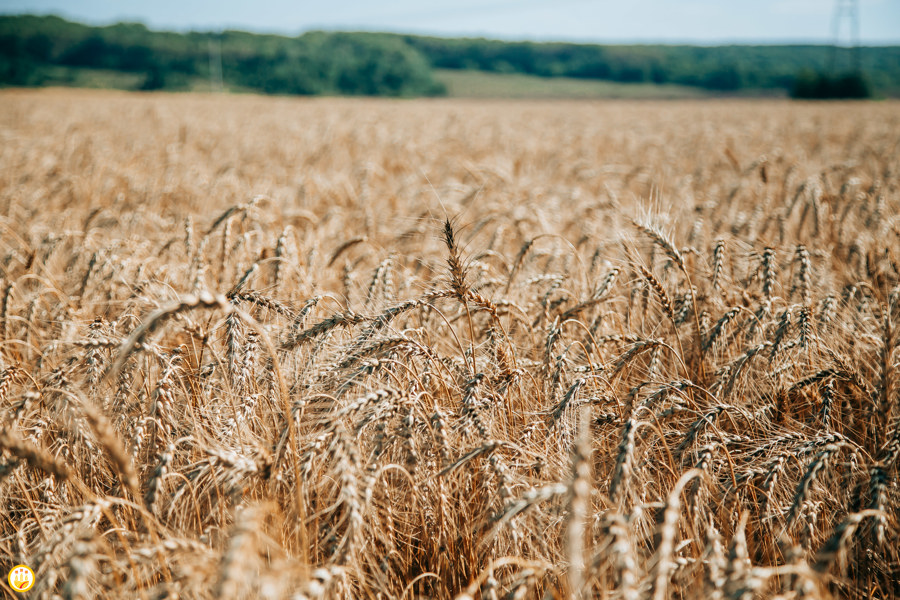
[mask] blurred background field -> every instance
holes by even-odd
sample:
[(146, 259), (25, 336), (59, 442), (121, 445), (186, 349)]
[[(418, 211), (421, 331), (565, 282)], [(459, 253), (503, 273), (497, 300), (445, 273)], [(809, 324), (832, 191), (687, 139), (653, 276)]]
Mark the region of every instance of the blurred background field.
[(900, 46), (761, 45), (757, 44), (697, 45), (630, 44), (626, 45), (491, 40), (482, 38), (450, 38), (394, 33), (313, 31), (294, 36), (263, 34), (233, 30), (198, 32), (154, 31), (137, 22), (93, 27), (53, 16), (0, 16), (0, 84), (11, 86), (47, 86), (60, 85), (170, 91), (209, 90), (304, 95), (535, 97), (681, 98), (707, 96), (793, 96), (807, 98), (880, 98), (900, 95)]
[(628, 84), (606, 81), (558, 77), (550, 78), (531, 75), (507, 73), (495, 73), (471, 70), (456, 70), (443, 69), (435, 71), (435, 79), (445, 87), (447, 96), (463, 98), (600, 99), (680, 99), (710, 97), (712, 93), (693, 87), (664, 84)]

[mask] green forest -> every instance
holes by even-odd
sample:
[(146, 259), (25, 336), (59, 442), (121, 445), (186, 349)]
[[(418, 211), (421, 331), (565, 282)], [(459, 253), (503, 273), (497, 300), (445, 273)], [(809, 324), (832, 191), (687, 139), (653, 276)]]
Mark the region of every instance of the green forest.
[(454, 39), (383, 33), (309, 32), (295, 37), (247, 33), (239, 31), (178, 33), (153, 31), (138, 22), (95, 27), (67, 21), (56, 16), (0, 16), (0, 86), (85, 85), (121, 87), (145, 90), (172, 90), (209, 89), (210, 81), (232, 91), (251, 91), (271, 94), (400, 96), (404, 97), (444, 95), (448, 90), (435, 73), (456, 70), (630, 83), (689, 86), (715, 95), (788, 94), (804, 98), (900, 96), (900, 47), (865, 47), (854, 50), (827, 46), (799, 45), (769, 46), (605, 45), (565, 43), (510, 42), (470, 38)]

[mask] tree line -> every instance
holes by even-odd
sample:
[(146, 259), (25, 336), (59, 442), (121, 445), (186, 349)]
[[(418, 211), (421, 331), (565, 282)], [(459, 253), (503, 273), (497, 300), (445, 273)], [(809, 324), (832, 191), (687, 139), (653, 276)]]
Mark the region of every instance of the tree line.
[(848, 66), (847, 51), (823, 46), (738, 46), (602, 45), (563, 43), (507, 42), (475, 38), (453, 39), (399, 34), (311, 32), (295, 37), (255, 34), (237, 31), (176, 33), (151, 31), (142, 24), (124, 23), (97, 28), (57, 18), (25, 15), (0, 17), (0, 84), (26, 86), (64, 83), (65, 74), (78, 69), (98, 69), (138, 74), (141, 89), (186, 89), (192, 80), (209, 77), (220, 61), (225, 86), (274, 94), (323, 94), (416, 96), (444, 94), (444, 88), (434, 76), (434, 69), (472, 69), (501, 73), (521, 73), (544, 77), (569, 77), (639, 83), (670, 83), (697, 87), (720, 93), (735, 93), (744, 90), (787, 90), (797, 97), (865, 97), (873, 91), (881, 95), (900, 95), (900, 47), (859, 48), (856, 61), (864, 66), (864, 73)]
[(192, 79), (209, 77), (211, 48), (221, 68), (224, 83), (230, 87), (274, 94), (324, 94), (414, 96), (442, 94), (444, 89), (434, 78), (432, 69), (423, 55), (395, 35), (311, 32), (298, 37), (253, 34), (236, 31), (217, 33), (176, 33), (151, 31), (141, 24), (124, 23), (103, 27), (90, 27), (54, 17), (18, 16), (0, 18), (0, 82), (10, 85), (41, 85), (53, 82), (61, 68), (99, 69), (144, 74), (140, 89), (185, 89)]
[[(591, 79), (601, 79), (627, 83), (668, 83), (698, 87), (717, 92), (737, 92), (744, 89), (765, 90), (787, 90), (797, 97), (867, 97), (874, 87), (881, 94), (900, 94), (900, 47), (871, 47), (854, 50), (825, 46), (803, 45), (779, 46), (761, 45), (699, 46), (677, 45), (620, 45), (610, 46), (564, 43), (509, 42), (467, 38), (451, 39), (408, 35), (403, 40), (425, 55), (431, 65), (440, 68), (522, 73), (546, 77), (560, 76)], [(867, 66), (865, 74), (854, 65), (856, 61)]]

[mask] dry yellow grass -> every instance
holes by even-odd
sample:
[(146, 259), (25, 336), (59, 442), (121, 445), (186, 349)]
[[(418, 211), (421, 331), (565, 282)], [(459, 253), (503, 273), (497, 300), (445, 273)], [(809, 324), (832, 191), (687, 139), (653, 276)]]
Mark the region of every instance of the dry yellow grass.
[(25, 563), (38, 574), (32, 597), (97, 598), (805, 598), (898, 596), (898, 455), (897, 321), (900, 316), (900, 111), (897, 103), (829, 104), (724, 101), (641, 103), (402, 101), (192, 96), (49, 90), (0, 92), (0, 568)]

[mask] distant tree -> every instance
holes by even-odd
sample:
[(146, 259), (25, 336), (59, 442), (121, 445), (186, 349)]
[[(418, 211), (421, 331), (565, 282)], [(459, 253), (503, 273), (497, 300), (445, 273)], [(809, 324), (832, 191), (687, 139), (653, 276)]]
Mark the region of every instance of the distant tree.
[(319, 60), (327, 65), (328, 79), (335, 92), (352, 95), (386, 95), (391, 96), (414, 95), (430, 95), (442, 92), (440, 86), (434, 81), (430, 68), (422, 56), (399, 39), (392, 36), (336, 33), (326, 35), (317, 49)]
[(43, 33), (37, 33), (26, 38), (24, 42), (24, 51), (31, 59), (40, 62), (45, 62), (49, 60), (51, 56), (53, 45), (52, 39), (47, 35)]
[(821, 98), (825, 89), (821, 88), (822, 76), (814, 71), (807, 69), (797, 74), (791, 92), (792, 97), (800, 99), (806, 99)]
[(612, 70), (609, 64), (603, 59), (587, 60), (574, 66), (570, 69), (562, 69), (563, 74), (573, 77), (592, 79), (607, 79), (611, 77)]
[(154, 52), (152, 48), (142, 44), (136, 44), (122, 49), (118, 56), (117, 64), (118, 68), (128, 71), (140, 71), (147, 70), (156, 66), (154, 63)]
[(833, 97), (837, 98), (854, 99), (861, 99), (871, 97), (871, 90), (868, 82), (862, 74), (858, 73), (849, 73), (837, 77), (833, 80), (832, 89)]
[(139, 89), (143, 91), (150, 91), (161, 90), (165, 88), (167, 82), (166, 71), (164, 67), (158, 64), (152, 64), (148, 70), (145, 78)]
[(640, 83), (645, 81), (648, 79), (646, 70), (641, 65), (625, 64), (616, 71), (614, 77), (615, 80), (625, 83)]
[(670, 76), (668, 72), (665, 67), (659, 64), (654, 64), (651, 69), (650, 75), (651, 79), (654, 83), (661, 84), (665, 83), (669, 81)]
[(806, 70), (800, 72), (796, 77), (791, 92), (791, 96), (798, 99), (862, 99), (871, 97), (871, 89), (865, 77), (859, 73), (846, 73), (835, 76), (831, 76), (825, 73)]
[(84, 39), (68, 49), (61, 57), (60, 63), (64, 65), (71, 66), (100, 68), (109, 67), (115, 53), (111, 51), (110, 46), (104, 38), (98, 34), (94, 34)]
[(703, 87), (714, 90), (723, 91), (732, 91), (740, 89), (743, 83), (742, 79), (742, 75), (738, 67), (732, 64), (722, 66), (711, 71), (703, 77)]
[(34, 48), (30, 43), (31, 38), (23, 39), (14, 35), (0, 35), (0, 84), (18, 86), (30, 86), (43, 84), (45, 74), (42, 62), (33, 56)]

